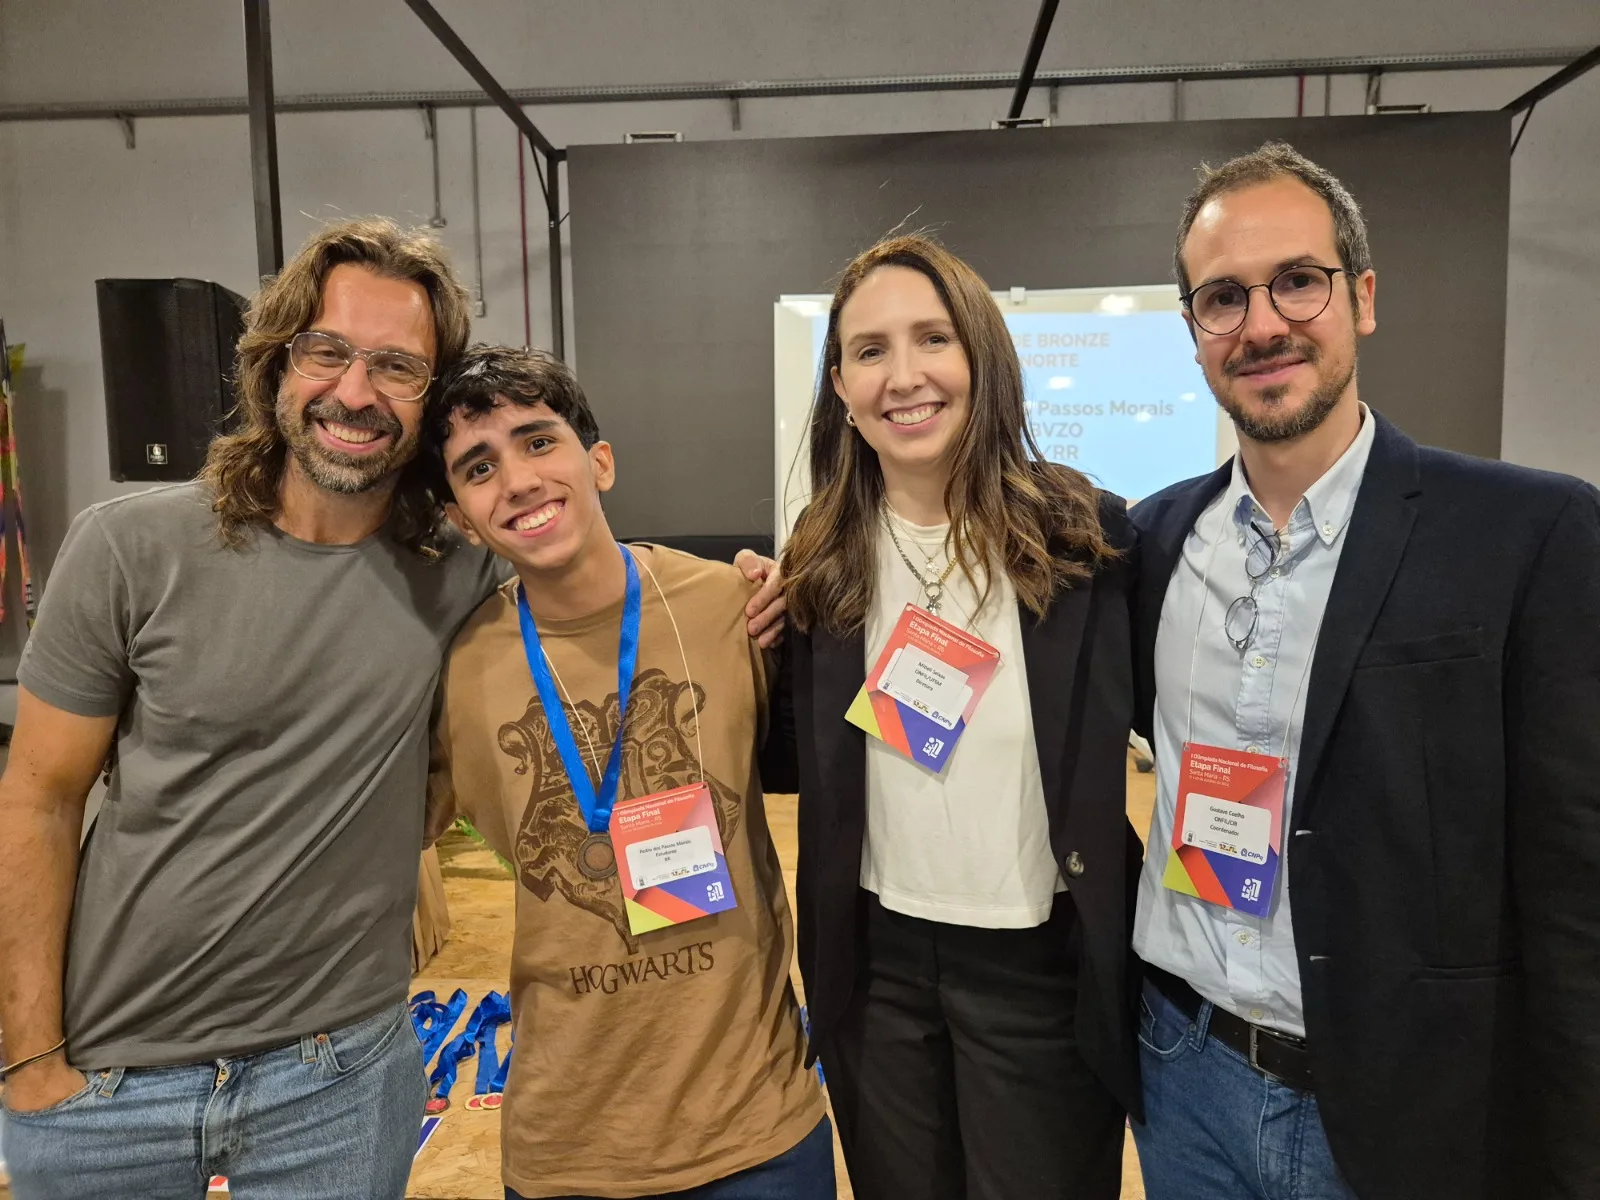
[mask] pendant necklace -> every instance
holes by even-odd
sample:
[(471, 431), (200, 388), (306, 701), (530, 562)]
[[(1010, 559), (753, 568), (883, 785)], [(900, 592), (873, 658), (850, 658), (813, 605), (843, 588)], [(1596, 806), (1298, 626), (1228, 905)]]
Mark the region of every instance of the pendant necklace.
[(924, 600), (923, 607), (932, 615), (938, 616), (946, 582), (956, 565), (952, 556), (940, 574), (934, 574), (933, 558), (924, 555), (927, 559), (924, 568), (919, 570), (905, 551), (896, 534), (892, 518), (885, 510), (885, 521), (893, 544), (907, 568), (917, 580), (923, 592)]

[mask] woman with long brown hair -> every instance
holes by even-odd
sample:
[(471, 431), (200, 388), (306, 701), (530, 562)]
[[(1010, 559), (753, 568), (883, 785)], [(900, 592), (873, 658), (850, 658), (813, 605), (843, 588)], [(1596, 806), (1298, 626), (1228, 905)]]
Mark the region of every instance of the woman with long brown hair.
[(783, 553), (793, 631), (789, 667), (800, 762), (799, 954), (810, 1010), (812, 1045), (824, 1064), (855, 1194), (863, 1200), (1117, 1198), (1124, 1112), (1137, 1101), (1127, 944), (1139, 848), (1124, 812), (1124, 753), (1133, 700), (1128, 601), (1135, 546), (1123, 504), (1071, 469), (1045, 462), (1027, 429), (1021, 368), (1000, 311), (977, 273), (931, 239), (914, 235), (883, 240), (849, 264), (835, 293), (809, 430), (811, 499)]

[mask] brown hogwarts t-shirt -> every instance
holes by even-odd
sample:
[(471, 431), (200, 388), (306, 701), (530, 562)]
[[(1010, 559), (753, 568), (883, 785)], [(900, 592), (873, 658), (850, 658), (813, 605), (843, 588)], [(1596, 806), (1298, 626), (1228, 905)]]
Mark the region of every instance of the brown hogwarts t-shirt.
[[(430, 787), (430, 830), (461, 812), (515, 869), (519, 881), (510, 990), (517, 1038), (502, 1111), (503, 1175), (507, 1186), (530, 1198), (574, 1194), (628, 1197), (690, 1189), (762, 1163), (796, 1146), (825, 1115), (815, 1075), (806, 1069), (799, 1009), (788, 977), (794, 937), (779, 862), (767, 827), (756, 754), (767, 716), (769, 679), (761, 651), (746, 637), (743, 609), (751, 589), (736, 568), (641, 544), (642, 619), (639, 658), (627, 713), (618, 802), (705, 780), (711, 792), (738, 907), (669, 928), (631, 934), (610, 847), (590, 839), (525, 662), (513, 582), (485, 602), (464, 627), (450, 653)], [(589, 618), (538, 623), (563, 694), (575, 741), (596, 785), (617, 733), (617, 661), (621, 602)], [(704, 766), (697, 759), (696, 706)]]

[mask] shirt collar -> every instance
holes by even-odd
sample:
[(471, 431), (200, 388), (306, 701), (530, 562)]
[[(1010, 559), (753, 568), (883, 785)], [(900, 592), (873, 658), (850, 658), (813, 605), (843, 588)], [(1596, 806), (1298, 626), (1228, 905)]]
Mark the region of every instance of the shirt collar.
[[(1326, 546), (1332, 546), (1350, 519), (1375, 436), (1375, 420), (1364, 402), (1360, 407), (1362, 422), (1356, 438), (1336, 462), (1306, 492), (1291, 517), (1291, 526), (1305, 522)], [(1241, 534), (1254, 517), (1267, 522), (1265, 510), (1254, 496), (1244, 475), (1240, 456), (1235, 454), (1225, 505)]]

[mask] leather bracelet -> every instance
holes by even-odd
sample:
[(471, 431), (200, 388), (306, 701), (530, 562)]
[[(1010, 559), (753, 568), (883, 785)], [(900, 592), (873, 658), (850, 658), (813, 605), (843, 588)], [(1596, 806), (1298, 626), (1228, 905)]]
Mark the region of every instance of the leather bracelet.
[(47, 1058), (66, 1047), (66, 1040), (64, 1037), (60, 1042), (43, 1052), (17, 1062), (0, 1067), (0, 1080), (4, 1080), (21, 1069)]

